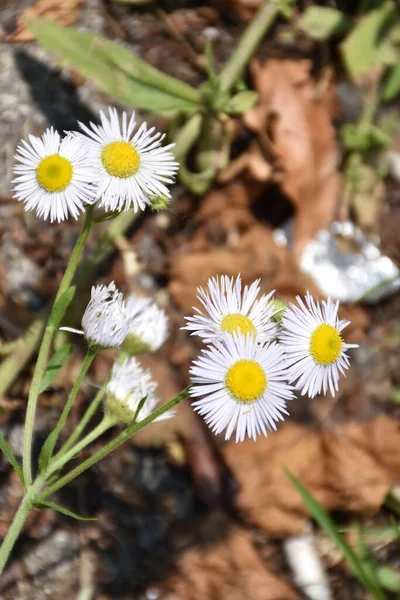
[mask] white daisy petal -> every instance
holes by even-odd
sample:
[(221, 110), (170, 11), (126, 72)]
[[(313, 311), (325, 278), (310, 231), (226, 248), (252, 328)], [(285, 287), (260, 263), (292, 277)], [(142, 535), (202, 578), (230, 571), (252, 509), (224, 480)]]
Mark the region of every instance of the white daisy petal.
[(123, 345), (123, 350), (132, 355), (136, 355), (148, 352), (154, 352), (159, 349), (166, 339), (168, 335), (168, 321), (165, 311), (161, 309), (147, 298), (139, 297), (132, 293), (127, 300), (127, 315), (132, 324), (130, 331)]
[[(138, 416), (138, 423), (149, 416), (155, 409), (159, 403), (159, 399), (155, 392), (157, 385), (153, 380), (150, 370), (143, 368), (135, 358), (128, 358), (121, 364), (115, 363), (113, 367), (111, 378), (106, 388), (105, 411), (111, 415), (121, 424), (128, 424), (132, 423), (141, 400), (146, 398)], [(173, 417), (176, 412), (169, 410), (154, 420), (159, 421)]]
[(97, 198), (97, 189), (94, 184), (93, 170), (94, 164), (88, 156), (85, 144), (75, 136), (69, 134), (61, 140), (59, 133), (50, 128), (46, 130), (41, 139), (30, 135), (29, 140), (30, 144), (23, 140), (17, 148), (15, 158), (17, 162), (13, 170), (16, 176), (14, 180), (14, 197), (25, 204), (25, 210), (35, 210), (38, 217), (52, 221), (63, 221), (71, 215), (76, 219), (85, 208), (85, 204), (92, 204)]
[(338, 389), (339, 372), (345, 375), (345, 369), (349, 368), (349, 359), (346, 352), (349, 348), (358, 347), (354, 344), (347, 344), (342, 340), (341, 332), (350, 322), (338, 319), (339, 300), (335, 304), (331, 298), (320, 303), (314, 300), (308, 291), (304, 303), (301, 298), (297, 297), (298, 306), (292, 304), (286, 308), (282, 322), (282, 332), (280, 336), (280, 342), (287, 358), (290, 382), (296, 382), (295, 386), (303, 395), (307, 394), (312, 398), (322, 392), (326, 394), (329, 390), (333, 396)]
[(267, 435), (267, 430), (276, 429), (276, 422), (283, 420), (287, 412), (285, 402), (293, 398), (292, 386), (287, 382), (287, 373), (284, 354), (276, 342), (269, 343), (257, 342), (251, 333), (244, 335), (240, 332), (233, 335), (225, 333), (218, 339), (214, 340), (213, 345), (204, 350), (198, 359), (191, 364), (190, 375), (192, 383), (189, 393), (195, 400), (192, 407), (204, 417), (206, 422), (216, 434), (225, 430), (225, 439), (229, 439), (236, 428), (236, 441), (243, 441), (246, 436), (256, 439), (257, 435)]
[(82, 318), (82, 327), (86, 338), (89, 344), (103, 348), (119, 348), (129, 333), (133, 321), (128, 317), (126, 305), (123, 300), (123, 295), (117, 290), (114, 281), (107, 286), (103, 285), (92, 287), (90, 300)]
[(258, 299), (259, 291), (259, 280), (255, 281), (250, 287), (245, 286), (243, 292), (240, 274), (235, 280), (226, 276), (216, 277), (208, 280), (207, 291), (198, 287), (198, 298), (205, 310), (194, 309), (198, 313), (191, 317), (185, 317), (188, 323), (183, 329), (191, 331), (191, 335), (199, 335), (207, 343), (219, 338), (226, 332), (233, 333), (239, 331), (243, 334), (252, 333), (254, 338), (259, 342), (271, 340), (277, 335), (278, 328), (272, 318), (277, 311), (270, 300), (273, 292)]
[(119, 119), (118, 114), (115, 108), (109, 108), (109, 118), (100, 112), (101, 126), (90, 122), (90, 128), (79, 122), (83, 134), (75, 134), (85, 141), (89, 155), (94, 162), (96, 170), (96, 178), (99, 182), (99, 191), (100, 205), (108, 211), (123, 210), (133, 207), (135, 211), (142, 210), (151, 203), (151, 197), (163, 196), (169, 198), (171, 193), (165, 183), (173, 183), (179, 164), (170, 150), (174, 144), (163, 147), (161, 143), (164, 136), (159, 133), (153, 134), (154, 128), (147, 130), (147, 124), (143, 123), (135, 133), (134, 112), (127, 124), (127, 113), (122, 113), (122, 128)]

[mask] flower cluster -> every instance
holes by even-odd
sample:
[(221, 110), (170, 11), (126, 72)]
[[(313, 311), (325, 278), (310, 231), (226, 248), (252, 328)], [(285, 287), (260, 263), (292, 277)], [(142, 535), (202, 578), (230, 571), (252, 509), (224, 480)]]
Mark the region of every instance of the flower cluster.
[(291, 304), (285, 306), (281, 300), (272, 300), (272, 294), (260, 296), (259, 280), (243, 289), (240, 276), (234, 280), (224, 276), (208, 280), (207, 292), (200, 288), (198, 297), (206, 312), (196, 309), (197, 314), (187, 318), (186, 330), (201, 337), (208, 346), (193, 363), (190, 370), (191, 382), (190, 395), (195, 398), (194, 407), (205, 419), (216, 434), (225, 430), (225, 438), (229, 439), (236, 428), (236, 441), (243, 441), (246, 435), (254, 439), (260, 434), (276, 428), (276, 424), (287, 414), (286, 402), (294, 397), (294, 389), (313, 397), (322, 392), (326, 394), (329, 389), (333, 396), (338, 389), (339, 374), (350, 366), (346, 350), (357, 345), (344, 343), (341, 332), (350, 322), (338, 319), (339, 303), (329, 299), (319, 304), (308, 292), (304, 301), (297, 296), (298, 306)]
[(29, 135), (29, 143), (23, 140), (17, 148), (14, 185), (14, 197), (25, 204), (25, 210), (35, 210), (38, 216), (51, 221), (64, 221), (70, 214), (76, 219), (86, 206), (96, 203), (107, 211), (119, 211), (133, 207), (135, 211), (142, 210), (156, 198), (170, 199), (170, 193), (167, 185), (173, 183), (178, 166), (171, 151), (173, 144), (162, 146), (164, 136), (143, 123), (136, 131), (135, 114), (128, 121), (126, 113), (122, 113), (122, 124), (115, 109), (109, 107), (109, 117), (100, 111), (100, 125), (90, 123), (89, 127), (79, 122), (82, 132), (66, 132), (64, 139), (52, 128), (47, 129), (41, 138)]
[[(82, 320), (82, 331), (66, 327), (61, 329), (84, 335), (88, 344), (98, 350), (110, 348), (121, 348), (128, 357), (122, 364), (115, 363), (110, 381), (107, 386), (107, 395), (105, 405), (106, 411), (112, 415), (116, 422), (128, 424), (133, 421), (141, 399), (147, 398), (140, 412), (141, 420), (149, 415), (158, 403), (158, 399), (154, 392), (157, 386), (152, 380), (150, 371), (144, 369), (134, 357), (145, 352), (154, 352), (163, 344), (167, 336), (167, 318), (165, 312), (159, 308), (148, 298), (144, 298), (131, 294), (125, 302), (122, 292), (118, 291), (113, 281), (107, 286), (99, 285), (92, 288), (90, 300), (85, 310)], [(165, 418), (173, 415), (168, 412)]]

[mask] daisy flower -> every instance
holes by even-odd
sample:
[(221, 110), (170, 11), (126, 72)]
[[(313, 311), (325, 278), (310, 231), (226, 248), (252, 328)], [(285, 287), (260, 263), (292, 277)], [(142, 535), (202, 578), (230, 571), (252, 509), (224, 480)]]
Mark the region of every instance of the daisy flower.
[(167, 319), (165, 311), (161, 309), (147, 298), (141, 298), (131, 293), (127, 301), (127, 314), (132, 323), (130, 332), (123, 344), (123, 349), (131, 355), (136, 355), (148, 352), (154, 352), (159, 349), (166, 339), (168, 334)]
[(173, 183), (175, 174), (178, 169), (179, 163), (174, 160), (174, 156), (170, 150), (174, 144), (163, 147), (161, 143), (165, 136), (158, 132), (153, 128), (147, 129), (147, 124), (143, 123), (135, 133), (135, 112), (128, 121), (125, 111), (122, 115), (122, 125), (120, 123), (117, 111), (113, 108), (109, 108), (109, 119), (100, 111), (101, 126), (90, 122), (90, 128), (79, 122), (81, 130), (86, 134), (78, 134), (86, 140), (88, 150), (96, 165), (97, 174), (95, 178), (99, 180), (98, 195), (100, 199), (100, 206), (105, 207), (107, 211), (119, 211), (133, 207), (135, 211), (142, 210), (151, 202), (151, 198), (162, 196), (170, 198), (170, 193), (167, 184)]
[(246, 435), (255, 439), (260, 433), (267, 435), (267, 429), (276, 430), (276, 423), (284, 419), (284, 415), (288, 414), (285, 401), (293, 398), (292, 386), (288, 385), (284, 354), (277, 343), (257, 343), (253, 335), (249, 333), (245, 336), (240, 333), (233, 335), (226, 333), (222, 339), (215, 340), (213, 345), (204, 350), (198, 359), (194, 361), (190, 369), (190, 377), (193, 384), (188, 391), (192, 397), (201, 397), (193, 403), (195, 410), (204, 416), (206, 422), (216, 434), (226, 429), (225, 439), (229, 439), (236, 427), (236, 442), (243, 441)]
[[(152, 378), (150, 370), (143, 368), (135, 358), (128, 358), (122, 364), (114, 363), (111, 379), (107, 385), (106, 390), (105, 409), (107, 413), (113, 416), (118, 423), (123, 424), (128, 424), (132, 423), (141, 400), (146, 397), (145, 401), (138, 416), (139, 422), (148, 417), (154, 410), (159, 403), (159, 399), (155, 392), (157, 385)], [(174, 416), (174, 411), (168, 411), (156, 419), (156, 421), (167, 419)]]
[(126, 305), (123, 300), (123, 294), (118, 291), (113, 281), (108, 286), (102, 285), (92, 287), (91, 292), (91, 298), (85, 310), (82, 320), (82, 325), (83, 331), (68, 327), (62, 327), (59, 329), (84, 335), (89, 345), (101, 348), (119, 348), (128, 334), (132, 325), (132, 320), (128, 317)]
[(301, 390), (302, 395), (308, 394), (312, 398), (322, 391), (326, 395), (328, 387), (333, 396), (338, 389), (339, 372), (345, 375), (345, 369), (349, 369), (349, 361), (346, 351), (350, 348), (357, 347), (357, 344), (346, 344), (343, 340), (341, 331), (351, 322), (338, 319), (339, 300), (335, 304), (330, 297), (320, 305), (307, 291), (305, 303), (297, 296), (298, 307), (291, 303), (285, 312), (282, 322), (283, 331), (280, 337), (280, 341), (287, 358), (289, 369), (289, 379), (292, 383), (297, 380), (296, 389)]
[(192, 331), (192, 335), (203, 337), (206, 343), (210, 342), (228, 332), (232, 334), (239, 331), (243, 334), (251, 333), (257, 341), (265, 341), (273, 339), (278, 331), (277, 326), (272, 319), (277, 310), (270, 299), (274, 292), (257, 299), (260, 289), (259, 285), (260, 279), (256, 280), (249, 288), (246, 284), (242, 292), (242, 284), (240, 274), (235, 280), (226, 276), (216, 277), (208, 280), (207, 291), (202, 288), (198, 288), (198, 298), (206, 312), (193, 308), (199, 313), (191, 317), (184, 317), (189, 323), (183, 328)]
[(96, 189), (93, 184), (93, 165), (88, 157), (85, 145), (76, 137), (69, 135), (61, 139), (59, 133), (50, 128), (39, 138), (29, 135), (29, 143), (22, 139), (15, 156), (17, 162), (13, 170), (16, 175), (14, 181), (14, 198), (25, 203), (25, 210), (35, 210), (38, 217), (60, 222), (67, 218), (71, 214), (76, 220), (87, 204), (92, 204), (96, 199)]

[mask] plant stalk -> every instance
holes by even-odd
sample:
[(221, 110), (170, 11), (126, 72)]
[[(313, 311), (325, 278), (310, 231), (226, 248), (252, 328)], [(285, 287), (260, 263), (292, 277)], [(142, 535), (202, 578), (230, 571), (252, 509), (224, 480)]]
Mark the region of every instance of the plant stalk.
[(230, 92), (235, 83), (240, 79), (247, 64), (255, 52), (267, 31), (272, 25), (279, 13), (279, 9), (278, 2), (267, 1), (263, 3), (254, 19), (247, 27), (240, 39), (238, 44), (223, 68), (219, 76), (220, 88), (222, 92)]
[(41, 495), (39, 500), (42, 501), (46, 498), (60, 489), (109, 454), (139, 431), (169, 410), (186, 398), (188, 393), (188, 388), (187, 388), (174, 398), (156, 410), (149, 416), (138, 423), (134, 423), (128, 427), (113, 440), (107, 444), (93, 455), (84, 461), (79, 465), (61, 478), (53, 484)]
[(43, 485), (45, 480), (44, 476), (40, 476), (36, 480), (27, 490), (23, 498), (0, 548), (0, 576), (3, 570), (17, 539), (19, 536), (31, 508), (33, 501)]
[(28, 400), (25, 424), (23, 451), (23, 465), (24, 481), (27, 486), (31, 483), (32, 479), (31, 453), (35, 414), (41, 381), (45, 371), (49, 352), (53, 336), (57, 328), (59, 323), (56, 323), (55, 308), (57, 301), (61, 296), (69, 287), (75, 272), (80, 257), (87, 240), (91, 226), (92, 207), (88, 207), (84, 224), (73, 251), (56, 296), (47, 324), (44, 335), (42, 339), (30, 389)]

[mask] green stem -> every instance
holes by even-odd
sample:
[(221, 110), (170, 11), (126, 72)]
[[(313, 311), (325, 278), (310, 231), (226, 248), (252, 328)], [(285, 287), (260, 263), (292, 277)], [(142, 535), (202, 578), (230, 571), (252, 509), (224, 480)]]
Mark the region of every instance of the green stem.
[(82, 434), (88, 423), (97, 410), (104, 396), (107, 383), (106, 381), (103, 388), (99, 389), (96, 395), (90, 404), (83, 416), (66, 442), (59, 452), (55, 457), (56, 458), (63, 454), (72, 447)]
[(261, 42), (265, 34), (271, 26), (279, 13), (279, 7), (277, 2), (264, 2), (254, 19), (248, 26), (241, 37), (238, 44), (229, 59), (224, 66), (219, 77), (221, 91), (229, 92), (234, 85), (240, 78), (247, 64)]
[(108, 415), (105, 415), (100, 423), (79, 442), (67, 451), (56, 456), (51, 463), (47, 471), (47, 477), (58, 471), (67, 463), (75, 457), (78, 453), (110, 428), (116, 424), (116, 421)]
[(34, 423), (37, 401), (39, 394), (41, 381), (46, 368), (47, 360), (52, 338), (58, 326), (60, 317), (56, 313), (55, 308), (58, 300), (65, 291), (69, 288), (77, 266), (80, 257), (90, 232), (91, 224), (92, 207), (88, 207), (84, 224), (81, 232), (78, 238), (62, 280), (58, 290), (56, 298), (52, 308), (41, 344), (33, 376), (28, 400), (25, 424), (23, 451), (23, 469), (25, 484), (29, 485), (32, 480), (31, 453)]
[(74, 401), (79, 390), (82, 382), (97, 352), (97, 350), (93, 347), (89, 347), (85, 358), (83, 362), (79, 373), (75, 381), (66, 403), (56, 426), (47, 439), (44, 446), (48, 445), (48, 458), (52, 457), (52, 453), (59, 436), (66, 422)]
[(188, 392), (188, 388), (174, 398), (156, 410), (148, 417), (138, 423), (134, 423), (128, 427), (113, 440), (107, 444), (97, 452), (61, 478), (47, 489), (40, 497), (40, 502), (63, 487), (68, 483), (77, 477), (86, 470), (98, 462), (139, 431), (179, 403), (187, 397)]
[(33, 501), (43, 485), (45, 480), (44, 476), (40, 476), (27, 490), (14, 517), (13, 521), (4, 539), (0, 549), (0, 574), (1, 574), (24, 524), (32, 506)]

